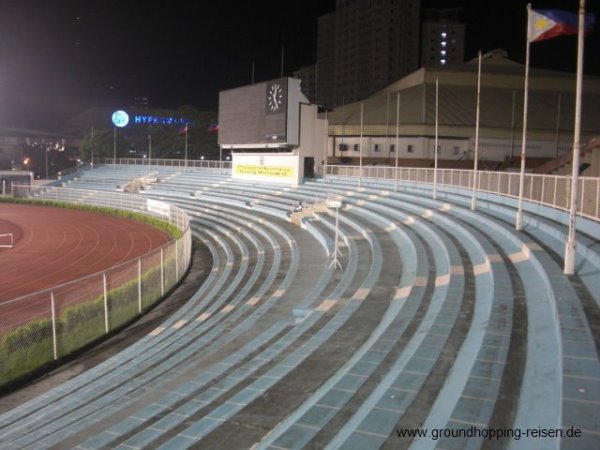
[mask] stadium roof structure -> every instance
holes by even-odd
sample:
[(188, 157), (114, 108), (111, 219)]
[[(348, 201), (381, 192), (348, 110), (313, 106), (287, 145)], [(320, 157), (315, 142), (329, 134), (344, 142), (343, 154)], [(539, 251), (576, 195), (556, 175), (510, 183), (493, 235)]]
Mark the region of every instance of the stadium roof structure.
[[(436, 68), (422, 68), (400, 79), (362, 101), (341, 106), (328, 113), (330, 135), (360, 135), (361, 103), (363, 107), (363, 134), (373, 136), (395, 134), (396, 118), (396, 104), (398, 93), (400, 106), (399, 123), (399, 134), (403, 136), (430, 136), (434, 135), (435, 115), (435, 82), (439, 79), (439, 136), (465, 138), (475, 136), (478, 58), (463, 64)], [(487, 138), (508, 139), (513, 132), (518, 137), (522, 128), (524, 81), (524, 65), (509, 60), (503, 50), (495, 50), (482, 55), (481, 93), (480, 100), (480, 135)], [(561, 132), (572, 131), (574, 119), (575, 89), (575, 74), (531, 68), (529, 83), (528, 134), (532, 139), (554, 140), (558, 126)], [(600, 114), (600, 77), (584, 77), (582, 109), (582, 138), (587, 139), (600, 133), (600, 124), (596, 119)]]

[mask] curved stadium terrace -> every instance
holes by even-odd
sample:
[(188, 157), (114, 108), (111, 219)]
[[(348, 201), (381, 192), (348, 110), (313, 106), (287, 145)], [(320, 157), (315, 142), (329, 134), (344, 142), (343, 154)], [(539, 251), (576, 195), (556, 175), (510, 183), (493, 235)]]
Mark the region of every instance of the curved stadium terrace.
[[(527, 203), (523, 232), (514, 231), (514, 202), (503, 196), (480, 192), (477, 212), (470, 211), (471, 190), (458, 188), (438, 188), (437, 201), (432, 199), (431, 186), (421, 183), (399, 182), (397, 192), (388, 180), (366, 179), (360, 188), (352, 177), (331, 176), (293, 188), (235, 181), (219, 170), (129, 166), (105, 167), (88, 172), (69, 184), (71, 200), (88, 194), (87, 189), (113, 189), (119, 180), (136, 178), (151, 171), (159, 180), (144, 191), (145, 196), (170, 202), (188, 211), (194, 233), (211, 252), (215, 265), (206, 281), (181, 309), (138, 342), (92, 369), (0, 416), (1, 448), (228, 448), (423, 448), (494, 448), (499, 445), (520, 448), (596, 448), (600, 427), (600, 226), (597, 221), (579, 218), (577, 275), (566, 277), (562, 271), (566, 213)], [(343, 269), (332, 270), (329, 257), (333, 250), (335, 218), (325, 210), (305, 208), (297, 226), (288, 215), (299, 201), (323, 200), (328, 194), (344, 198), (339, 217)], [(409, 430), (429, 430), (425, 437), (408, 437)], [(485, 439), (492, 430), (514, 438)], [(579, 437), (555, 437), (568, 431)], [(60, 188), (47, 193), (59, 197)]]

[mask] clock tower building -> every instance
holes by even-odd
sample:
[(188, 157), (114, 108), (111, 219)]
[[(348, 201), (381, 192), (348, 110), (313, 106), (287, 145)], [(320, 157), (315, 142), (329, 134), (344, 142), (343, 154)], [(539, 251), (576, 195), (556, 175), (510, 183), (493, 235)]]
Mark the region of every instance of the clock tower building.
[(289, 184), (296, 184), (306, 177), (314, 177), (324, 163), (324, 141), (326, 133), (326, 122), (318, 117), (318, 107), (311, 104), (301, 91), (299, 79), (283, 77), (219, 92), (219, 144), (222, 149), (232, 154), (232, 175), (237, 178), (257, 180)]

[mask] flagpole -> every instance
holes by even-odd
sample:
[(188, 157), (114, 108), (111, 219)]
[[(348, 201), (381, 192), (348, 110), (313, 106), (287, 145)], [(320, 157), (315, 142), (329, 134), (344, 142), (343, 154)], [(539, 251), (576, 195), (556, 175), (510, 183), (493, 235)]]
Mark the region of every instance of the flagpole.
[(434, 151), (434, 173), (433, 196), (434, 201), (437, 197), (437, 180), (438, 158), (438, 116), (439, 94), (439, 79), (440, 78), (436, 77), (436, 88), (435, 119), (435, 128)]
[(395, 148), (395, 176), (394, 191), (397, 192), (397, 182), (398, 176), (397, 178), (398, 165), (399, 143), (399, 123), (400, 101), (400, 91), (397, 91), (396, 108), (396, 125)]
[[(527, 128), (528, 96), (529, 72), (530, 50), (530, 38), (528, 30), (526, 41), (527, 42), (526, 49), (525, 79), (524, 90), (524, 97), (523, 128), (521, 154), (521, 162), (519, 182), (519, 187), (518, 202), (515, 228), (520, 231), (523, 227), (523, 205), (524, 185), (526, 158), (526, 138)], [(529, 31), (529, 25), (531, 10), (531, 4), (527, 4), (527, 28)]]
[(580, 0), (579, 13), (578, 36), (577, 59), (576, 94), (576, 100), (574, 128), (574, 135), (572, 165), (572, 180), (570, 206), (568, 237), (565, 250), (564, 271), (565, 275), (572, 275), (575, 273), (576, 253), (576, 217), (578, 206), (578, 183), (579, 171), (580, 149), (582, 84), (583, 69), (584, 30), (585, 26), (585, 0)]
[(482, 54), (480, 49), (478, 55), (479, 58), (478, 65), (477, 98), (476, 105), (476, 119), (475, 142), (474, 164), (473, 177), (473, 187), (471, 203), (471, 210), (476, 210), (477, 205), (476, 190), (477, 192), (478, 158), (479, 136), (479, 127), (480, 105), (480, 94), (481, 78), (481, 74)]
[(363, 137), (363, 103), (361, 103), (360, 118), (360, 140), (359, 151), (360, 149), (359, 158), (359, 177), (358, 184), (359, 188), (361, 186), (362, 172), (362, 159)]
[(151, 123), (149, 126), (148, 143), (148, 147), (149, 161), (148, 165), (151, 166), (152, 144), (151, 127)]

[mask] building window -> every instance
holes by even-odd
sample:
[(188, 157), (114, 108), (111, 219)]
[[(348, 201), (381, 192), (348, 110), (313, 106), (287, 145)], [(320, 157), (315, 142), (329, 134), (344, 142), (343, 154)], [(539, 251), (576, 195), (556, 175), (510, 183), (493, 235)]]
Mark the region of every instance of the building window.
[(390, 153), (396, 152), (395, 151), (395, 145), (393, 144), (391, 144), (389, 149)]
[(380, 151), (379, 144), (374, 144), (374, 150), (375, 152), (379, 152)]
[(348, 145), (346, 144), (339, 144), (339, 149), (340, 151), (344, 151), (348, 150)]
[(407, 152), (409, 153), (413, 153), (413, 145), (409, 144), (407, 147)]
[(453, 155), (459, 155), (460, 151), (458, 150), (460, 150), (458, 146), (453, 146)]
[(354, 144), (354, 151), (358, 151), (360, 150), (359, 145), (360, 144)]

